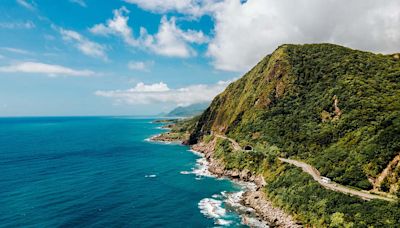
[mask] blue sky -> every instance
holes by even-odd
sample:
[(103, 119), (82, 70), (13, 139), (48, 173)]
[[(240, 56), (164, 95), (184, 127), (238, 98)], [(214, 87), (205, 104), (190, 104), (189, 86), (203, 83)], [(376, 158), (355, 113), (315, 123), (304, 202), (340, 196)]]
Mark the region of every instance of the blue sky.
[(384, 53), (400, 52), (400, 3), (395, 0), (388, 0), (384, 5), (371, 0), (356, 0), (349, 3), (340, 0), (323, 3), (316, 0), (283, 1), (265, 0), (163, 0), (115, 0), (111, 1), (83, 0), (2, 0), (0, 4), (0, 116), (61, 115), (149, 115), (167, 111), (177, 106), (209, 101), (233, 80), (251, 68), (257, 61), (283, 43), (306, 43), (327, 42), (336, 43), (363, 50)]

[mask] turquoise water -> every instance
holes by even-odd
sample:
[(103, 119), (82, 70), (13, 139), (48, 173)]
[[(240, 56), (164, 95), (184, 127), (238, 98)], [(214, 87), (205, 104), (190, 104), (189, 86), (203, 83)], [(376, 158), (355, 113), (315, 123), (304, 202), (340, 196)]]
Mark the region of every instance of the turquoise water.
[[(218, 180), (214, 178), (200, 177), (183, 171), (190, 171), (195, 167), (198, 156), (188, 151), (188, 147), (174, 144), (169, 145), (148, 142), (144, 139), (163, 131), (157, 128), (161, 124), (152, 124), (150, 119), (141, 119), (118, 117), (46, 117), (41, 118), (0, 118), (0, 227), (213, 227), (218, 223), (227, 223), (234, 227), (239, 226), (240, 222), (238, 215), (222, 208), (216, 207), (221, 201), (221, 191), (238, 191), (240, 187), (227, 180)], [(203, 212), (199, 209), (199, 202), (203, 202), (202, 206)]]

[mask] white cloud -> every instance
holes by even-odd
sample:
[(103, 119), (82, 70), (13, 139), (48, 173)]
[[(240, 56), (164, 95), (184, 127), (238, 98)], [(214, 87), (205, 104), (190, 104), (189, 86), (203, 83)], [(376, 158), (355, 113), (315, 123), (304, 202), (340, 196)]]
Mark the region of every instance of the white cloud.
[(57, 76), (61, 75), (68, 76), (92, 76), (96, 74), (92, 71), (88, 70), (77, 70), (62, 66), (58, 65), (54, 65), (37, 62), (24, 62), (15, 64), (11, 65), (5, 66), (0, 66), (0, 72), (7, 73), (17, 73), (46, 74), (50, 76)]
[(130, 46), (144, 49), (160, 55), (175, 57), (180, 57), (184, 58), (196, 55), (196, 52), (188, 45), (191, 43), (199, 44), (206, 43), (208, 39), (201, 31), (189, 30), (184, 31), (176, 26), (176, 19), (173, 17), (168, 19), (164, 16), (161, 20), (158, 32), (155, 34), (149, 34), (145, 28), (141, 28), (140, 33), (136, 38), (128, 24), (129, 17), (126, 15), (130, 12), (124, 7), (121, 8), (113, 11), (114, 17), (108, 20), (103, 24), (98, 24), (89, 29), (94, 34), (106, 36), (112, 35), (121, 37), (126, 44)]
[(98, 24), (89, 29), (94, 34), (106, 36), (109, 35), (121, 36), (125, 43), (126, 43), (131, 46), (139, 46), (138, 42), (134, 37), (132, 30), (129, 26), (128, 23), (129, 17), (125, 14), (129, 13), (129, 10), (124, 7), (122, 7), (122, 8), (114, 10), (113, 11), (114, 17), (111, 19), (107, 20), (105, 24)]
[(182, 106), (203, 102), (211, 101), (216, 95), (222, 92), (231, 81), (221, 81), (212, 85), (205, 85), (201, 84), (197, 85), (192, 85), (185, 87), (174, 89), (169, 88), (164, 82), (147, 85), (143, 83), (139, 83), (133, 88), (125, 90), (97, 91), (94, 93), (98, 96), (100, 96), (114, 99), (117, 103), (136, 104), (168, 103), (171, 103)]
[(36, 27), (34, 23), (31, 21), (28, 21), (24, 22), (0, 22), (0, 28), (3, 29), (32, 29)]
[(70, 2), (75, 3), (81, 6), (82, 7), (87, 7), (86, 2), (83, 0), (70, 0)]
[(208, 0), (204, 1), (196, 0), (124, 0), (146, 10), (159, 13), (177, 12), (189, 16), (198, 17), (207, 13), (213, 18), (214, 24), (213, 36), (209, 44), (207, 54), (212, 60), (212, 64), (218, 69), (233, 71), (245, 71), (257, 63), (262, 57), (276, 49), (280, 45), (286, 43), (319, 43), (326, 42), (339, 44), (362, 50), (386, 53), (399, 52), (400, 42), (400, 0), (387, 0), (383, 3), (375, 0), (354, 0), (350, 1), (338, 0), (323, 1), (319, 0), (299, 0), (295, 1), (289, 0)]
[(314, 43), (327, 42), (340, 44), (363, 50), (382, 52), (398, 52), (400, 45), (400, 1), (394, 0), (389, 0), (384, 3), (378, 1), (370, 0), (336, 1), (304, 0), (293, 1), (285, 0), (280, 1), (266, 0), (249, 0), (244, 3), (237, 1), (225, 1), (213, 15), (215, 22), (215, 35), (208, 48), (208, 54), (213, 60), (214, 66), (218, 69), (236, 71), (245, 71), (258, 62), (262, 57), (271, 52), (283, 43)]
[(31, 10), (35, 10), (36, 6), (36, 3), (34, 1), (20, 0), (16, 0), (16, 2), (27, 9)]
[(107, 60), (107, 56), (105, 52), (106, 48), (104, 46), (92, 41), (91, 41), (85, 37), (75, 31), (70, 30), (60, 29), (60, 32), (64, 40), (74, 42), (74, 46), (83, 53), (88, 56), (100, 58), (104, 60)]
[(29, 55), (33, 54), (32, 52), (25, 50), (16, 48), (8, 47), (1, 47), (0, 49), (5, 50), (9, 52), (15, 53), (18, 54)]
[(151, 68), (154, 64), (154, 61), (130, 61), (128, 64), (128, 68), (132, 70), (149, 71), (150, 71), (150, 66)]
[(141, 30), (141, 38), (143, 45), (153, 52), (160, 55), (185, 58), (186, 57), (195, 56), (196, 54), (195, 50), (190, 47), (189, 43), (194, 43), (199, 44), (206, 43), (208, 39), (201, 31), (197, 31), (191, 30), (184, 31), (180, 29), (176, 26), (176, 20), (173, 16), (169, 21), (165, 16), (162, 17), (158, 33), (154, 35), (149, 35), (143, 27)]

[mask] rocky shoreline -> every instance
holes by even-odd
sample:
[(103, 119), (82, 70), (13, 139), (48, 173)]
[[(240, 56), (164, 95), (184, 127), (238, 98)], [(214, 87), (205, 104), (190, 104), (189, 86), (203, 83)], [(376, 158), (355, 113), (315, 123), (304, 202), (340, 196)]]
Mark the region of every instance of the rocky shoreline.
[(255, 210), (260, 220), (267, 221), (271, 227), (291, 228), (302, 227), (300, 223), (294, 220), (292, 216), (288, 214), (281, 209), (273, 206), (271, 202), (267, 198), (265, 194), (262, 190), (266, 183), (261, 175), (255, 175), (247, 170), (238, 171), (240, 170), (226, 170), (221, 162), (212, 158), (215, 147), (215, 140), (208, 143), (201, 142), (192, 146), (192, 150), (202, 153), (209, 162), (209, 171), (219, 177), (227, 177), (231, 179), (254, 183), (257, 187), (254, 189), (250, 189), (243, 194), (243, 198), (240, 203), (244, 206), (252, 208)]
[[(272, 204), (267, 198), (262, 189), (266, 184), (264, 178), (260, 175), (254, 175), (248, 170), (226, 170), (222, 162), (215, 159), (211, 156), (214, 152), (216, 140), (214, 139), (208, 143), (202, 142), (191, 146), (191, 150), (195, 151), (204, 155), (209, 164), (208, 168), (209, 172), (219, 177), (226, 177), (233, 180), (254, 183), (256, 188), (247, 190), (242, 196), (241, 205), (254, 209), (258, 219), (262, 224), (262, 221), (266, 221), (270, 227), (294, 228), (303, 227), (298, 221), (294, 220), (292, 216), (288, 214), (281, 209), (274, 206)], [(157, 141), (171, 143), (184, 143), (183, 139), (178, 139), (175, 137), (171, 137), (170, 131), (162, 134), (157, 135), (150, 138), (151, 141)], [(243, 218), (245, 224), (248, 218), (245, 214)]]

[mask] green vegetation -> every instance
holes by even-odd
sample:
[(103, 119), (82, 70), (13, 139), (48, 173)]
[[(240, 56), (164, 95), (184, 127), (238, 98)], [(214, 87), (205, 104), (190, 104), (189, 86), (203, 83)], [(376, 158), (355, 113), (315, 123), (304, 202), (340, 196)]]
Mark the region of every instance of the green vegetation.
[[(224, 134), (244, 145), (252, 145), (255, 149), (249, 152), (234, 151), (227, 140), (218, 140), (214, 156), (223, 161), (227, 169), (247, 169), (264, 175), (268, 184), (265, 190), (275, 204), (295, 214), (301, 221), (315, 226), (346, 227), (396, 227), (400, 222), (400, 205), (377, 200), (367, 201), (325, 189), (300, 170), (280, 163), (276, 158), (278, 156), (304, 160), (318, 169), (322, 174), (341, 184), (367, 190), (373, 187), (374, 181), (400, 151), (400, 60), (392, 55), (382, 55), (359, 51), (331, 44), (316, 44), (314, 45), (283, 45), (272, 54), (267, 56), (240, 79), (228, 86), (226, 90), (215, 98), (208, 109), (201, 115), (190, 136), (189, 143), (193, 144), (213, 133)], [(380, 186), (380, 190), (394, 193), (400, 189), (400, 168), (392, 168)]]
[(309, 224), (319, 227), (323, 226), (336, 227), (397, 227), (400, 222), (400, 208), (398, 203), (390, 203), (379, 200), (364, 201), (358, 198), (349, 196), (325, 189), (300, 169), (285, 165), (276, 172), (270, 174), (271, 176), (265, 189), (270, 199), (272, 199), (274, 204), (283, 208), (297, 215), (297, 219)]
[(303, 172), (301, 169), (285, 164), (278, 162), (277, 156), (281, 154), (277, 147), (273, 146), (266, 148), (260, 147), (256, 148), (252, 151), (234, 151), (229, 140), (217, 139), (214, 158), (220, 159), (224, 164), (227, 169), (237, 169), (241, 170), (246, 169), (258, 174), (263, 174), (267, 184), (264, 190), (273, 203), (294, 215), (296, 219), (316, 227), (396, 227), (400, 222), (400, 205), (397, 203), (389, 203), (385, 201), (377, 200), (367, 201), (340, 193), (325, 189), (319, 184), (313, 180), (311, 176)]
[(266, 57), (242, 78), (230, 85), (222, 94), (218, 95), (200, 118), (198, 126), (191, 137), (191, 143), (195, 142), (200, 136), (214, 131), (223, 133), (243, 144), (268, 144), (276, 146), (290, 157), (298, 157), (314, 165), (323, 174), (342, 184), (367, 189), (372, 187), (367, 177), (375, 178), (400, 151), (400, 69), (400, 62), (394, 57), (353, 50), (332, 44), (321, 44), (317, 45), (283, 45), (272, 54)]
[(158, 120), (157, 124), (158, 123), (164, 123), (168, 125), (163, 126), (170, 129), (170, 131), (163, 133), (159, 136), (155, 137), (154, 140), (165, 141), (183, 141), (181, 142), (185, 143), (188, 141), (190, 134), (193, 130), (199, 118), (199, 116), (185, 119), (161, 120)]

